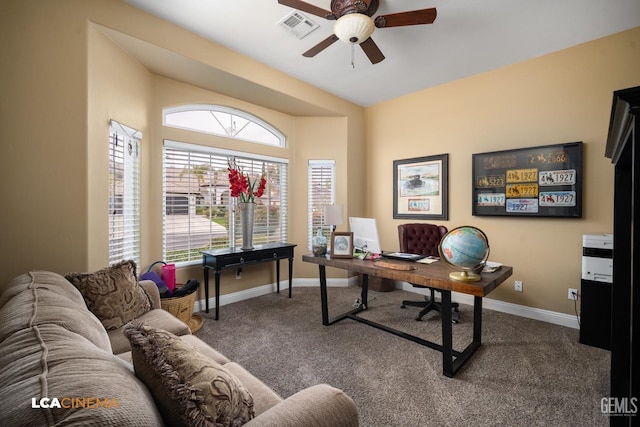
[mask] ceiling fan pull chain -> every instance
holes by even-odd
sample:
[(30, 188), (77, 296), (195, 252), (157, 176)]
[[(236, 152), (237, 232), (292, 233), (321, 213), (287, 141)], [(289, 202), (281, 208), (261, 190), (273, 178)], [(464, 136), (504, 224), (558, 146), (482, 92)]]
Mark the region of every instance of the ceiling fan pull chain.
[(351, 62), (352, 68), (355, 68), (354, 59), (355, 43), (351, 43)]

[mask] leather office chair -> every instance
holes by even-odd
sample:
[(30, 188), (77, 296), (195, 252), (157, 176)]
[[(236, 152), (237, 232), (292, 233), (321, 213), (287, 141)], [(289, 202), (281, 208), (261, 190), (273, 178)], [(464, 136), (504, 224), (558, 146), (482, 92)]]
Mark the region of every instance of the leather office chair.
[[(448, 231), (446, 227), (432, 224), (418, 223), (410, 223), (408, 224), (402, 224), (398, 226), (400, 252), (439, 257), (438, 247), (442, 238)], [(430, 290), (430, 298), (425, 297), (424, 301), (403, 301), (401, 307), (414, 306), (423, 308), (417, 315), (416, 320), (420, 321), (424, 315), (433, 310), (441, 312), (441, 303), (435, 300), (435, 289), (411, 283), (413, 286), (419, 288), (425, 288)], [(459, 303), (452, 303), (452, 307), (454, 311), (452, 314), (452, 323), (458, 323), (459, 319)]]

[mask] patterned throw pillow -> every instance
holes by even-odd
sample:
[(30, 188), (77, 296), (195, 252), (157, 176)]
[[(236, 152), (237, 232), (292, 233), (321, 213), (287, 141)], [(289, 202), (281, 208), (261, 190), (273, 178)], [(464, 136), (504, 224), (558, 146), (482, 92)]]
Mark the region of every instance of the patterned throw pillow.
[(131, 344), (133, 363), (136, 375), (147, 385), (166, 424), (173, 426), (240, 426), (255, 417), (253, 397), (234, 375), (217, 362), (205, 356), (190, 345), (167, 331), (147, 326), (141, 320), (133, 320), (122, 329)]
[(99, 318), (106, 330), (113, 330), (121, 327), (130, 321), (149, 311), (151, 307), (150, 299), (147, 293), (138, 283), (136, 271), (136, 263), (130, 260), (118, 263), (93, 273), (71, 273), (65, 276), (82, 294), (88, 308), (95, 316)]

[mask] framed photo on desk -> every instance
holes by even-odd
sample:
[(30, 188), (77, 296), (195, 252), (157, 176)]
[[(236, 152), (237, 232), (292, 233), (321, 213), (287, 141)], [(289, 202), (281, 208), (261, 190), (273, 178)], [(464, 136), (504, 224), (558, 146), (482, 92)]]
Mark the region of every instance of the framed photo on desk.
[(353, 258), (353, 232), (333, 232), (331, 235), (331, 247), (330, 258)]

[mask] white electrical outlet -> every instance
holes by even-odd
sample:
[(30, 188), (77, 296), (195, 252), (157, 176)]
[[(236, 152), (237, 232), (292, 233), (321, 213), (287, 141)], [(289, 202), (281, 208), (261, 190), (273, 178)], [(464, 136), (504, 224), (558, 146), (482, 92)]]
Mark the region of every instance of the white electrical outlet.
[(518, 280), (517, 279), (514, 283), (514, 290), (517, 292), (523, 292), (523, 282)]
[(578, 296), (578, 290), (573, 288), (569, 288), (568, 291), (568, 299), (571, 300), (577, 300)]

